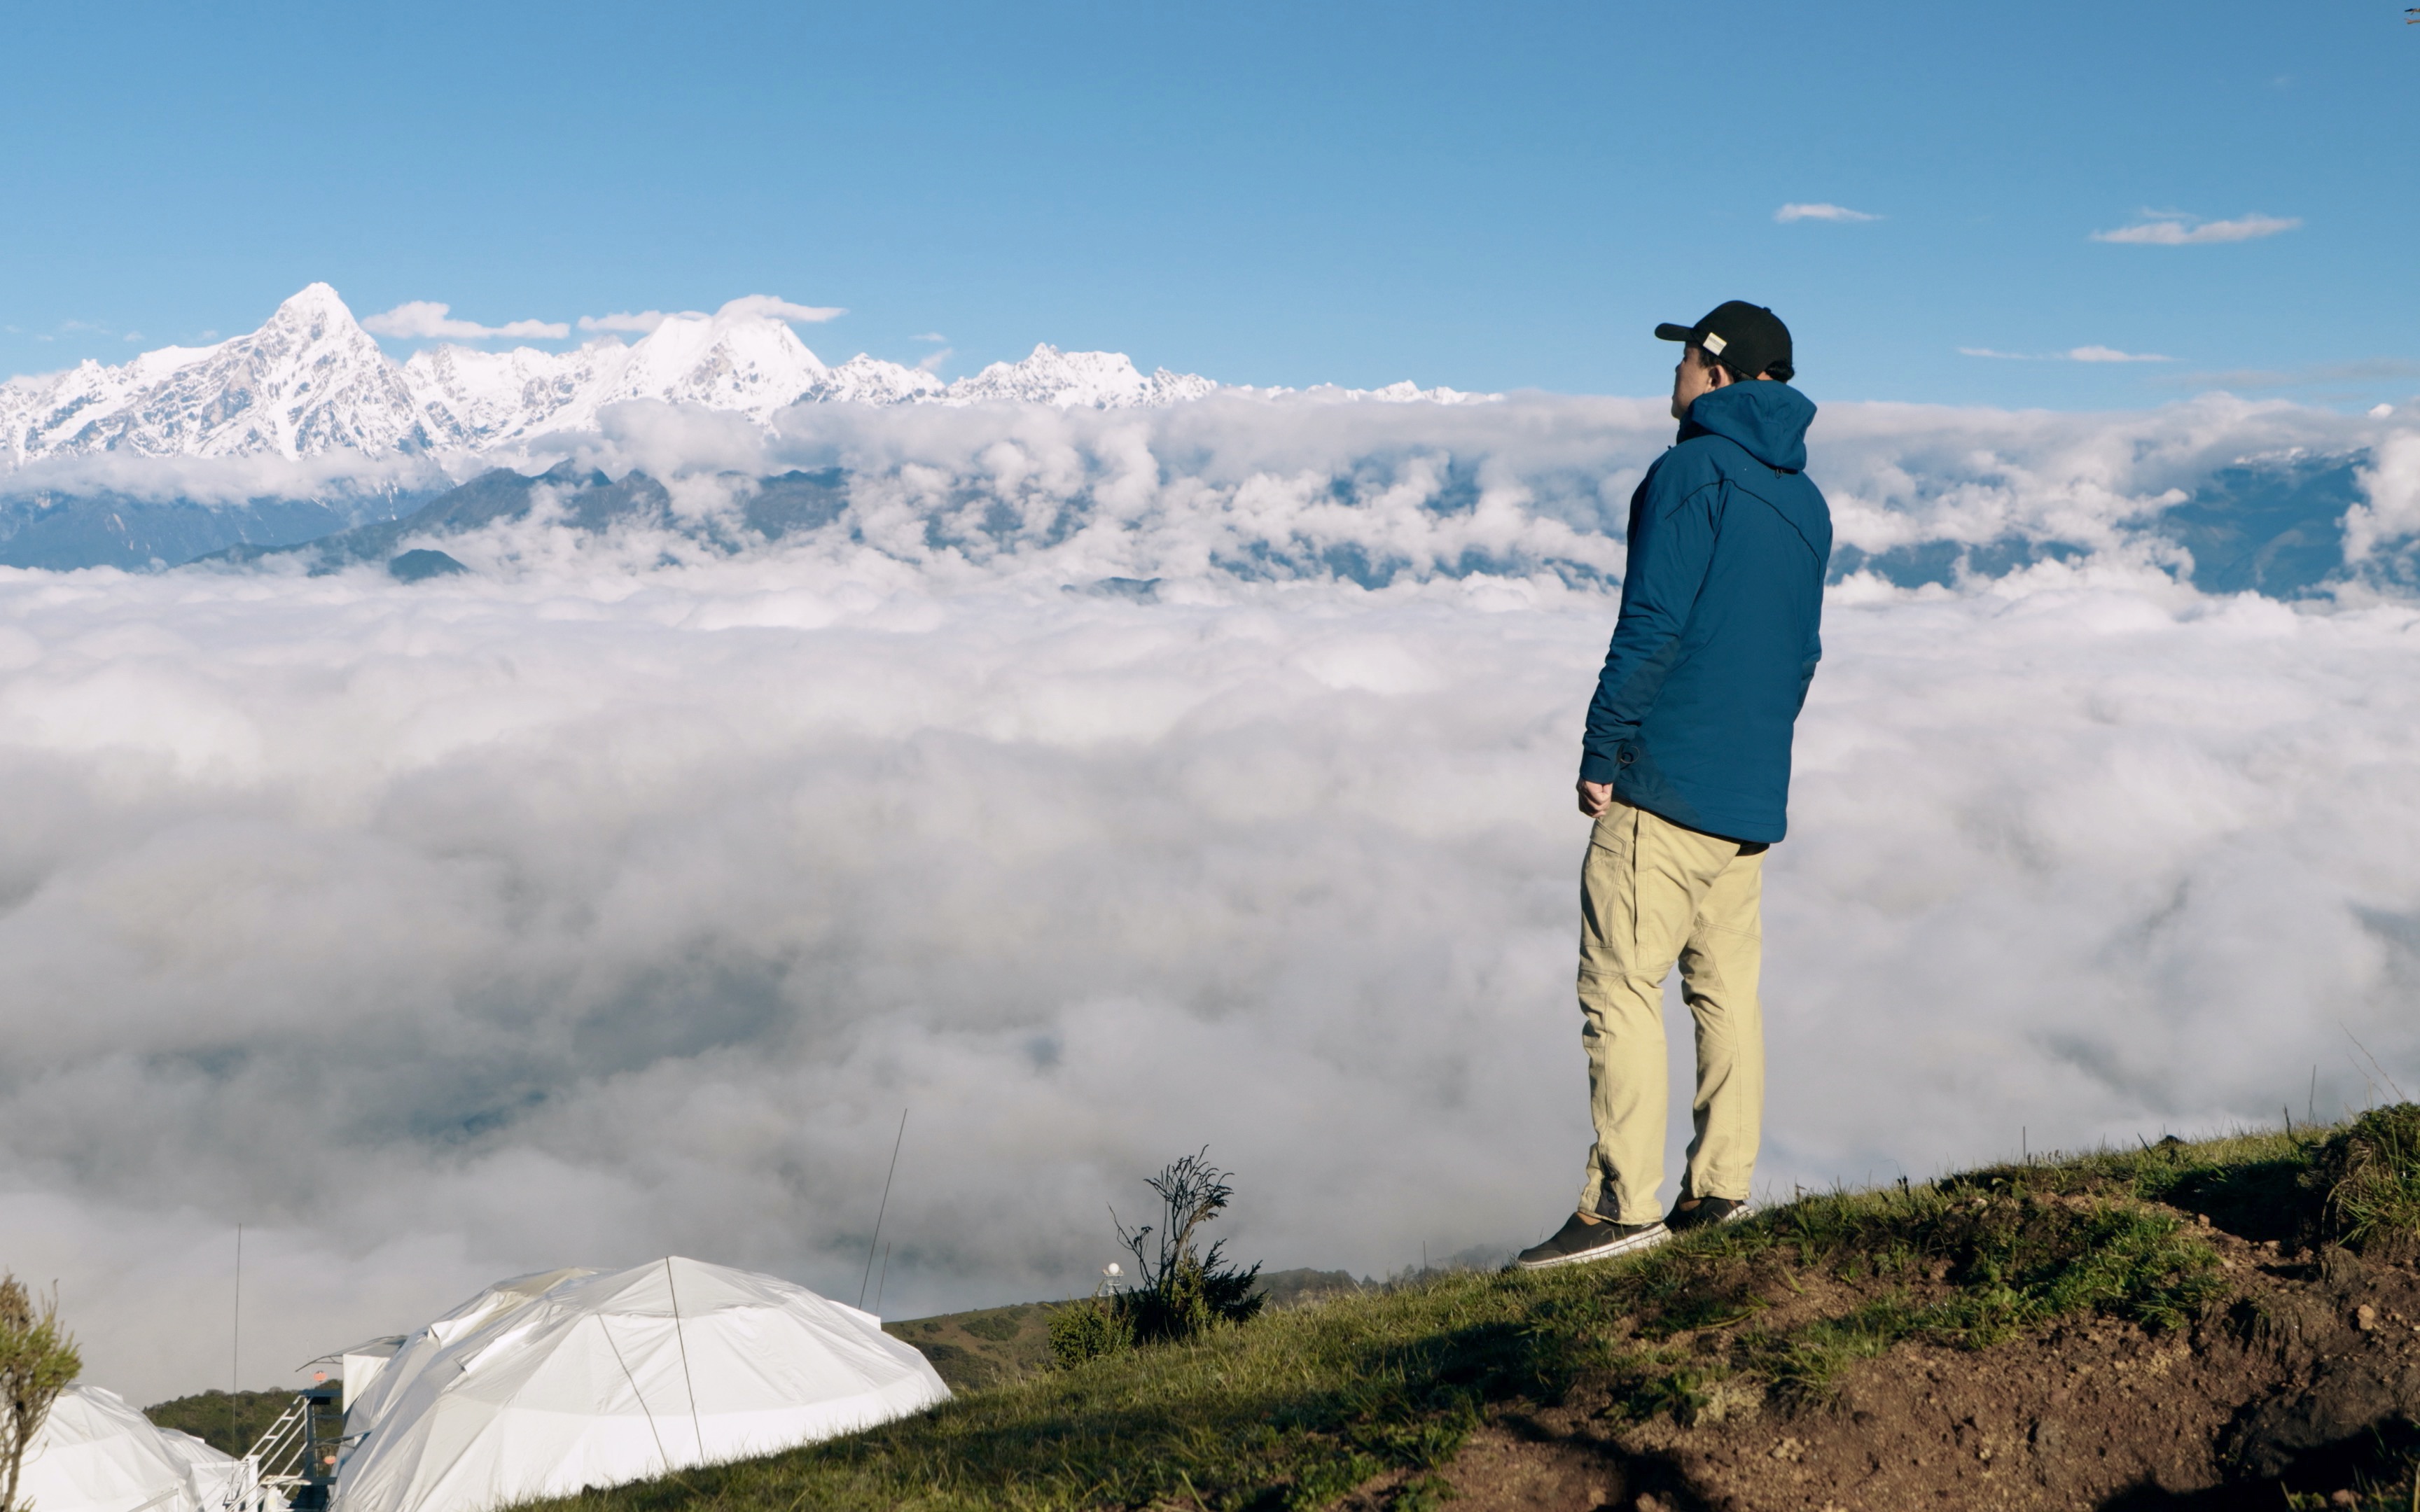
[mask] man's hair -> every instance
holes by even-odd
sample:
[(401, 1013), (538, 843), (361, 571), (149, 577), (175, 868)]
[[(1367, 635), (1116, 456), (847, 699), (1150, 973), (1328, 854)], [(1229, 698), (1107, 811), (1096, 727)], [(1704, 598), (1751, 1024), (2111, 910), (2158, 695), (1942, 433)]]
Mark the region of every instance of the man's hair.
[[(1748, 373), (1726, 359), (1710, 354), (1702, 347), (1693, 343), (1686, 349), (1695, 354), (1700, 365), (1719, 365), (1727, 371), (1734, 381), (1751, 381), (1761, 375)], [(1794, 368), (1786, 361), (1776, 361), (1766, 365), (1765, 372), (1777, 381), (1789, 382), (1794, 375)]]

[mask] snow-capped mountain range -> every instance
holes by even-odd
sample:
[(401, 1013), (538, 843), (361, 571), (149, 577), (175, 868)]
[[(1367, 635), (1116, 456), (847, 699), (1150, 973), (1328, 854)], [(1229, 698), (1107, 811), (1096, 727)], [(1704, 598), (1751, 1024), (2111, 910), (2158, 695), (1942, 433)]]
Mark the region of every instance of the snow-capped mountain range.
[(1062, 351), (1041, 344), (1026, 358), (946, 384), (929, 373), (861, 354), (836, 366), (824, 363), (762, 300), (738, 299), (712, 316), (674, 316), (633, 344), (604, 336), (568, 352), (436, 346), (397, 363), (381, 350), (330, 285), (315, 283), (286, 301), (259, 330), (206, 347), (162, 347), (113, 367), (91, 361), (62, 373), (0, 382), (0, 458), (9, 462), (108, 452), (161, 456), (315, 455), (346, 448), (366, 454), (482, 452), (551, 432), (593, 429), (603, 406), (637, 398), (699, 405), (742, 413), (762, 424), (792, 404), (817, 402), (971, 404), (998, 400), (1106, 409), (1171, 404), (1215, 392), (1215, 381), (1162, 369), (1146, 377), (1122, 353)]

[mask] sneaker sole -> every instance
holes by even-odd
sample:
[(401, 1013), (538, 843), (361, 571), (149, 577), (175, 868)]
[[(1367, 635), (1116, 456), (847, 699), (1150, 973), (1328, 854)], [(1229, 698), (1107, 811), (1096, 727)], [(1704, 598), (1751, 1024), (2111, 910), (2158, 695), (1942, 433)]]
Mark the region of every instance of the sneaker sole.
[(1587, 1263), (1641, 1252), (1661, 1243), (1671, 1237), (1670, 1231), (1659, 1223), (1654, 1228), (1619, 1240), (1609, 1244), (1574, 1254), (1537, 1260), (1514, 1260), (1514, 1267), (1519, 1270), (1533, 1271)]

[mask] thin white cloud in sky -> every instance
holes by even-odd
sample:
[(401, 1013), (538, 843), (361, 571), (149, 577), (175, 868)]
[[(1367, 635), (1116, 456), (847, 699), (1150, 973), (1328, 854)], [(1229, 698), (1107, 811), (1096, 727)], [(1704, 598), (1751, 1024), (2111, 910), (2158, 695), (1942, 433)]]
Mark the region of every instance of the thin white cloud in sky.
[[(841, 465), (855, 480), (841, 517), (784, 545), (733, 553), (665, 529), (588, 537), (541, 519), (442, 543), (474, 571), (425, 585), (352, 572), (0, 573), (0, 774), (19, 822), (0, 828), (9, 1033), (0, 1037), (0, 1220), (19, 1273), (57, 1278), (95, 1381), (148, 1400), (224, 1381), (233, 1225), (247, 1224), (246, 1386), (354, 1338), (414, 1327), (481, 1282), (542, 1267), (692, 1253), (853, 1296), (900, 1108), (912, 1110), (889, 1214), (891, 1313), (1069, 1295), (1114, 1254), (1102, 1204), (1203, 1142), (1238, 1178), (1227, 1230), (1240, 1257), (1383, 1273), (1434, 1252), (1528, 1243), (1567, 1209), (1589, 1130), (1571, 985), (1574, 878), (1587, 840), (1567, 800), (1581, 717), (1613, 622), (1626, 495), (1672, 434), (1661, 401), (1535, 397), (1462, 408), (1222, 397), (1158, 412), (799, 407), (771, 434), (662, 405), (620, 406), (571, 461), (668, 477), (682, 518), (737, 520), (750, 475)], [(1800, 743), (1792, 834), (1768, 862), (1766, 999), (1775, 1070), (1761, 1194), (1916, 1174), (2037, 1148), (2264, 1119), (2320, 1064), (2320, 1112), (2366, 1095), (2336, 1055), (2346, 1026), (2397, 1072), (2420, 1053), (2407, 986), (2420, 969), (2420, 686), (2405, 674), (2420, 613), (2402, 601), (2300, 606), (2198, 594), (2129, 525), (2239, 455), (2380, 445), (2363, 475), (2362, 551), (2381, 556), (2420, 532), (2420, 434), (2315, 409), (2212, 397), (2120, 416), (1844, 404), (1825, 408), (1811, 461), (1848, 548), (2058, 537), (2088, 549), (1985, 583), (1904, 592), (1860, 575), (1835, 588)], [(289, 463), (202, 460), (169, 480), (247, 497)], [(131, 480), (143, 458), (76, 459), (91, 479)]]
[(2091, 363), (2165, 363), (2178, 360), (2162, 354), (2132, 353), (2101, 345), (2085, 345), (2060, 352), (2029, 354), (2005, 351), (1986, 347), (1962, 347), (1957, 349), (1963, 355), (2007, 361), (2060, 361)]
[(571, 328), (566, 323), (523, 319), (492, 327), (451, 316), (448, 303), (416, 300), (362, 318), (361, 326), (374, 334), (402, 339), (481, 340), (497, 338), (560, 339), (567, 336)]
[(912, 335), (909, 339), (922, 342), (936, 343), (946, 343), (949, 338), (937, 332), (928, 332)]
[(920, 370), (929, 373), (937, 372), (954, 353), (954, 348), (942, 347), (920, 359), (914, 365)]
[(2149, 353), (2130, 353), (2104, 346), (2089, 345), (2071, 348), (2064, 355), (2068, 360), (2082, 363), (2166, 363), (2178, 360), (2166, 355)]
[(2149, 218), (2136, 224), (2115, 230), (2092, 232), (2092, 239), (2116, 243), (2172, 246), (2236, 242), (2273, 236), (2302, 226), (2302, 219), (2251, 214), (2229, 220), (2204, 221), (2176, 212), (2146, 212)]
[[(666, 312), (648, 310), (635, 313), (614, 313), (600, 316), (582, 316), (577, 322), (580, 329), (586, 332), (644, 334), (654, 331), (671, 316)], [(689, 317), (703, 317), (703, 312), (683, 312)]]
[(1812, 220), (1841, 223), (1873, 222), (1884, 218), (1880, 215), (1865, 212), (1828, 203), (1788, 203), (1779, 208), (1773, 216), (1776, 222), (1785, 224), (1805, 220)]
[[(846, 314), (845, 308), (805, 306), (768, 295), (749, 295), (726, 302), (716, 312), (717, 316), (737, 317), (769, 316), (800, 323), (820, 323)], [(704, 311), (666, 312), (653, 309), (640, 312), (619, 312), (597, 316), (582, 316), (576, 324), (584, 332), (644, 334), (654, 331), (669, 318), (706, 319)]]
[(787, 321), (806, 323), (826, 322), (846, 314), (843, 307), (817, 307), (801, 305), (770, 295), (749, 295), (728, 301), (718, 310), (718, 316), (729, 316), (777, 317)]

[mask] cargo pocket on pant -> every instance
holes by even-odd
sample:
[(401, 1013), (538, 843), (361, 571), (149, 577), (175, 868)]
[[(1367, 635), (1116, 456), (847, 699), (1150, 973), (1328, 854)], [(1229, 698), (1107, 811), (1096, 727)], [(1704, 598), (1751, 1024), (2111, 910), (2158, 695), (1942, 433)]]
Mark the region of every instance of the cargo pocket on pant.
[(1593, 827), (1584, 866), (1582, 909), (1581, 973), (1614, 971), (1633, 954), (1637, 935), (1635, 868), (1637, 811), (1623, 806), (1613, 810), (1613, 819), (1601, 821)]

